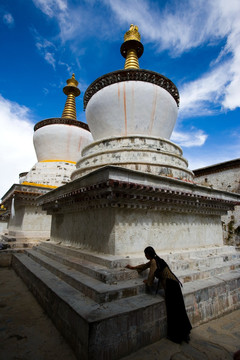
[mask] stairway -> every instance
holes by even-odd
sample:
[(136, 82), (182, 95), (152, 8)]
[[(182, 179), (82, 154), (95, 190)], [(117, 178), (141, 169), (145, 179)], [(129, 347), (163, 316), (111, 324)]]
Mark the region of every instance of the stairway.
[[(162, 289), (156, 296), (154, 288), (147, 291), (143, 283), (146, 273), (139, 276), (137, 272), (124, 268), (129, 263), (135, 265), (146, 261), (140, 253), (130, 257), (99, 254), (47, 241), (42, 242), (30, 249), (26, 248), (22, 253), (14, 253), (12, 259), (12, 266), (26, 283), (55, 324), (75, 351), (78, 359), (99, 359), (110, 360), (118, 359), (160, 339), (166, 335), (166, 316)], [(195, 326), (239, 307), (240, 303), (239, 291), (240, 285), (240, 253), (236, 251), (234, 247), (224, 246), (220, 247), (203, 248), (160, 254), (167, 262), (183, 284), (183, 293), (186, 307), (191, 323)]]

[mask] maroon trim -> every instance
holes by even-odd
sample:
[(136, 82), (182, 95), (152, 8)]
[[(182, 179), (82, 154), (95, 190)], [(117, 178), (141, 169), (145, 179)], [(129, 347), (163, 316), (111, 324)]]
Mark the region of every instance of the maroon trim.
[(88, 103), (92, 96), (100, 90), (112, 84), (127, 81), (137, 81), (148, 82), (159, 86), (166, 90), (173, 97), (179, 107), (179, 93), (177, 88), (172, 81), (159, 73), (147, 70), (139, 69), (128, 69), (126, 70), (120, 70), (109, 73), (102, 76), (97, 79), (89, 86), (85, 92), (84, 97), (84, 109), (86, 109)]
[(63, 124), (75, 126), (82, 128), (88, 131), (90, 131), (88, 125), (85, 123), (73, 119), (65, 118), (48, 118), (50, 119), (46, 119), (39, 122), (34, 126), (34, 132), (42, 127), (53, 124)]

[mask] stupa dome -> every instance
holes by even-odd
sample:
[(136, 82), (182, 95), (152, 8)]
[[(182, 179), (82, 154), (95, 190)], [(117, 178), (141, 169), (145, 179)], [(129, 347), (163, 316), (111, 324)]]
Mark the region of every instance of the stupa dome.
[(38, 162), (47, 161), (57, 161), (72, 162), (76, 163), (80, 158), (82, 149), (84, 147), (92, 142), (92, 136), (88, 128), (88, 125), (82, 122), (73, 119), (65, 118), (50, 118), (37, 123), (34, 128), (34, 133), (33, 140)]
[(175, 125), (178, 113), (178, 91), (174, 84), (167, 78), (157, 73), (150, 71), (138, 69), (126, 69), (110, 73), (98, 79), (86, 90), (85, 95), (86, 118), (95, 141), (108, 137), (117, 136), (142, 135), (159, 137), (169, 139)]

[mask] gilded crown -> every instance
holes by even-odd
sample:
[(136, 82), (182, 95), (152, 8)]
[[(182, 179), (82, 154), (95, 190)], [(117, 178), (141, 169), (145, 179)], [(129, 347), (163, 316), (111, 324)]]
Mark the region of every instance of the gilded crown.
[(130, 29), (125, 33), (124, 38), (124, 42), (131, 40), (133, 40), (140, 41), (141, 37), (139, 32), (138, 31), (138, 26), (131, 24), (130, 27)]
[(71, 78), (66, 81), (68, 86), (73, 86), (77, 87), (78, 83), (78, 82), (75, 78), (75, 74), (72, 74), (72, 78)]

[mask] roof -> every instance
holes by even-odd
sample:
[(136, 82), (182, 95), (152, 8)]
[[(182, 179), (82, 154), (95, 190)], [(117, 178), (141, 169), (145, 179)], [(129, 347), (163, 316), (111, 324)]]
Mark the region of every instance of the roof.
[(240, 168), (240, 158), (239, 158), (216, 164), (202, 168), (197, 169), (193, 170), (194, 175), (197, 177), (210, 174), (232, 169), (236, 168)]

